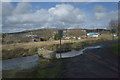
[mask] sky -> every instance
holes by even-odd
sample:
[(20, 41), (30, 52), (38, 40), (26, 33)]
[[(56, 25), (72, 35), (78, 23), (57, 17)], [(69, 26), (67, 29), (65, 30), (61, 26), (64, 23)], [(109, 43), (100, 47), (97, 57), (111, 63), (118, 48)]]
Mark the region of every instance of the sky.
[(61, 29), (65, 28), (70, 29), (76, 28), (89, 29), (108, 29), (108, 25), (111, 20), (117, 20), (118, 18), (118, 3), (116, 2), (3, 2), (2, 5), (2, 32), (5, 33), (9, 33), (18, 32), (26, 30), (38, 29), (45, 28), (57, 28)]

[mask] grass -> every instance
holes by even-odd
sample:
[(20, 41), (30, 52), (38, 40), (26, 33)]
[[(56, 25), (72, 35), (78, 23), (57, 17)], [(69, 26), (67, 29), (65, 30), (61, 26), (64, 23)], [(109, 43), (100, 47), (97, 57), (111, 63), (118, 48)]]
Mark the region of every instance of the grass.
[[(3, 60), (8, 59), (19, 57), (25, 56), (29, 56), (32, 55), (37, 54), (37, 50), (38, 48), (42, 48), (53, 51), (57, 51), (55, 50), (59, 48), (59, 41), (47, 41), (45, 42), (37, 42), (23, 43), (10, 44), (6, 44), (2, 46), (2, 58)], [(62, 46), (65, 51), (66, 51), (66, 50), (67, 48), (70, 52), (69, 48), (71, 48), (78, 44), (79, 42), (88, 41), (86, 40), (62, 40)], [(96, 39), (98, 38), (94, 39), (94, 40), (98, 40)], [(92, 40), (91, 38), (90, 40)], [(65, 47), (66, 49), (64, 49)]]
[(26, 49), (22, 48), (11, 49), (11, 50), (2, 49), (2, 58), (3, 60), (8, 59), (19, 57), (31, 56), (32, 55), (37, 54), (37, 49), (39, 49), (35, 47), (35, 48)]
[(112, 45), (110, 48), (111, 51), (117, 55), (120, 56), (120, 52), (119, 54), (120, 50), (120, 43), (118, 44)]
[[(60, 63), (61, 59), (53, 59), (55, 60), (50, 60), (46, 61), (42, 60), (36, 62), (38, 63), (42, 63), (37, 66), (29, 68), (20, 69), (14, 70), (10, 70), (3, 72), (5, 77), (6, 76), (12, 78), (29, 78), (27, 77), (34, 78), (59, 78), (61, 73), (62, 64)], [(6, 51), (2, 51), (6, 53), (3, 53), (4, 56), (10, 56), (12, 59), (13, 55), (17, 55), (13, 57), (17, 57), (22, 56), (32, 55), (37, 53), (37, 50), (39, 47), (55, 51), (57, 47), (58, 49), (59, 47), (59, 41), (50, 41), (52, 42), (47, 41), (45, 42), (35, 42), (34, 44), (34, 42), (22, 44), (23, 43), (13, 44), (3, 45), (3, 50), (7, 50)], [(77, 50), (78, 47), (81, 47), (78, 49), (80, 49), (85, 46), (96, 43), (98, 43), (106, 41), (111, 40), (110, 36), (106, 36), (110, 38), (108, 39), (104, 39), (105, 35), (98, 38), (87, 39), (79, 40), (62, 40), (62, 48), (69, 48), (74, 49), (75, 46)], [(112, 51), (116, 53), (116, 54), (119, 52), (115, 52), (118, 50), (118, 47), (119, 46), (115, 45), (111, 47)], [(9, 53), (12, 55), (7, 55)], [(32, 70), (33, 70), (32, 72), (28, 72)], [(25, 71), (26, 72), (21, 72), (21, 71)], [(24, 55), (22, 54), (20, 53), (24, 53)], [(79, 46), (82, 45), (82, 47)], [(13, 51), (10, 50), (15, 50)], [(6, 57), (5, 59), (7, 59)], [(14, 54), (15, 53), (17, 54)], [(18, 54), (19, 53), (21, 54)]]
[(56, 66), (49, 68), (44, 69), (42, 70), (38, 70), (36, 77), (37, 78), (59, 78), (60, 77), (61, 67), (62, 69), (62, 64), (56, 64)]
[[(6, 44), (2, 45), (2, 49), (6, 49), (9, 50), (19, 48), (29, 49), (33, 48), (38, 47), (46, 46), (54, 44), (59, 44), (60, 41), (58, 40), (54, 40), (56, 41), (50, 41), (40, 42), (36, 42), (22, 43), (18, 43), (10, 44)], [(67, 43), (80, 42), (88, 40), (88, 39), (82, 39), (84, 40), (62, 40), (62, 44)], [(96, 40), (99, 38), (94, 38), (96, 39), (89, 39), (90, 40)]]
[[(44, 69), (38, 69), (37, 71), (36, 78), (59, 78), (61, 74), (62, 65), (61, 60), (62, 59), (55, 59), (53, 60), (42, 61), (40, 60), (37, 62), (42, 64), (39, 65), (39, 67), (43, 66)], [(46, 65), (46, 69), (45, 67)]]
[[(6, 44), (2, 45), (2, 58), (3, 60), (8, 59), (14, 58), (17, 57), (28, 56), (32, 55), (37, 54), (37, 49), (40, 48), (45, 48), (43, 49), (54, 51), (59, 53), (60, 51), (59, 46), (60, 48), (59, 41), (60, 40), (54, 40), (56, 41), (52, 41), (36, 42), (22, 43)], [(103, 34), (98, 38), (83, 39), (79, 40), (62, 40), (62, 52), (67, 52), (73, 50), (71, 49), (79, 50), (85, 46), (96, 43), (106, 42), (104, 41), (112, 40), (112, 38), (110, 34)], [(115, 39), (117, 39), (116, 37)]]
[(3, 71), (3, 78), (12, 78), (10, 79), (15, 78), (59, 78), (61, 74), (62, 64), (60, 59), (54, 59), (56, 60), (44, 61), (41, 63), (42, 62), (40, 61), (37, 62), (41, 64), (39, 64), (36, 66), (28, 68), (19, 69), (9, 70)]
[(2, 71), (2, 77), (5, 78), (13, 78), (15, 76), (16, 72), (20, 71), (22, 69), (11, 69), (13, 70), (8, 70)]
[[(38, 42), (34, 42), (22, 43), (18, 43), (8, 44), (4, 44), (2, 45), (2, 49), (9, 50), (19, 48), (29, 49), (41, 47), (45, 46), (49, 46), (55, 44), (59, 44), (59, 40), (54, 40), (56, 41), (50, 41)], [(62, 44), (66, 43), (70, 43), (83, 42), (94, 40), (102, 39), (107, 40), (112, 40), (112, 38), (111, 34), (101, 34), (99, 38), (92, 38), (88, 39), (74, 40), (62, 40)]]

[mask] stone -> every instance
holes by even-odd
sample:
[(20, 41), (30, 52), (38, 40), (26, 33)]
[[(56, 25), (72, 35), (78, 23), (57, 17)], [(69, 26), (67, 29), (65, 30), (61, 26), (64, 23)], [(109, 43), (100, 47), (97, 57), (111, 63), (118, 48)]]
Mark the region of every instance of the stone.
[(54, 51), (46, 50), (42, 48), (38, 48), (38, 54), (39, 56), (44, 58), (47, 59), (52, 59), (56, 58), (56, 55)]

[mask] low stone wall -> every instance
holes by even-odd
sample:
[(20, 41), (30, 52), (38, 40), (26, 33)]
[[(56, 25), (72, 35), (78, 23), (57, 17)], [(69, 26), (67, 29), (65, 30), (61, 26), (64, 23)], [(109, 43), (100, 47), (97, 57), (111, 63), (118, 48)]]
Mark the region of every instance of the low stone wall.
[(72, 50), (71, 48), (62, 48), (60, 49), (61, 48), (56, 49), (55, 53), (56, 51), (56, 53), (60, 53), (61, 51), (61, 53), (68, 52)]

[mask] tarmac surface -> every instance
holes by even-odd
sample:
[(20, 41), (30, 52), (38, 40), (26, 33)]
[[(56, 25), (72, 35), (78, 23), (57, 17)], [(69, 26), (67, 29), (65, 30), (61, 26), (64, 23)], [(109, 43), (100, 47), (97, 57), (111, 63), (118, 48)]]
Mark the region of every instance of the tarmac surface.
[(119, 60), (118, 56), (111, 52), (109, 48), (112, 45), (118, 43), (118, 41), (108, 41), (110, 42), (106, 42), (93, 45), (94, 46), (100, 45), (102, 46), (101, 48), (89, 49), (84, 50), (83, 54), (82, 54), (78, 56), (63, 60), (62, 63), (63, 63), (63, 67), (61, 75), (61, 78), (118, 78), (118, 58)]

